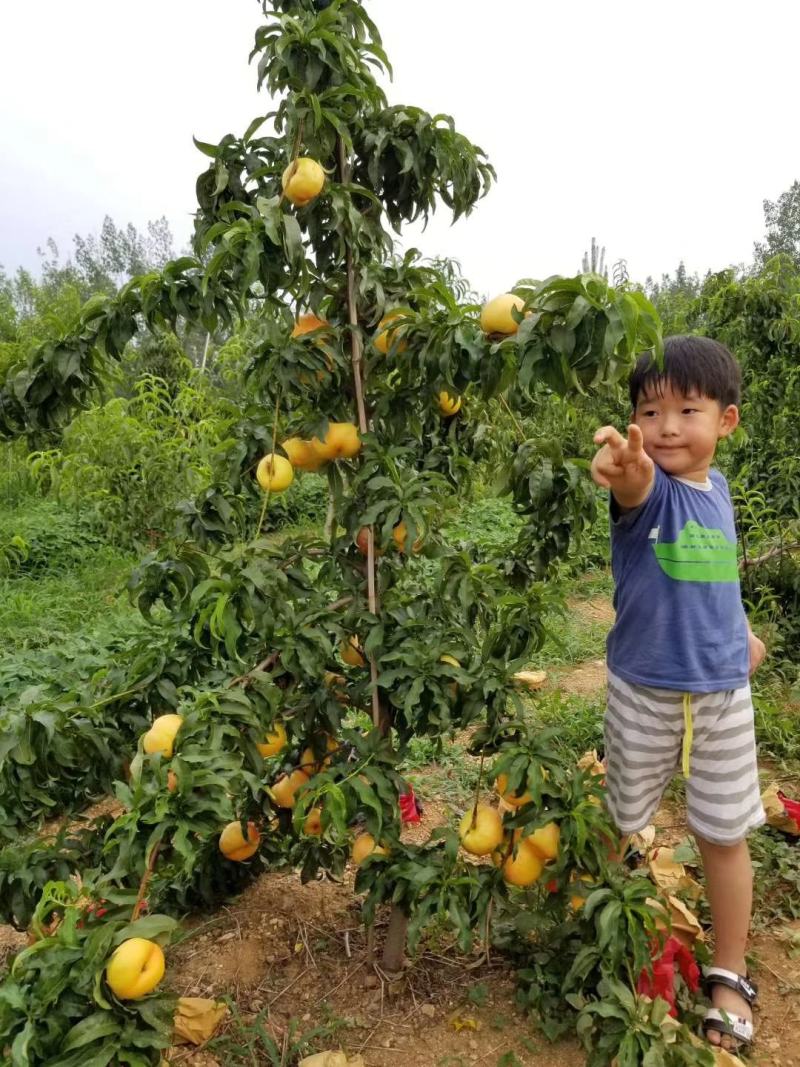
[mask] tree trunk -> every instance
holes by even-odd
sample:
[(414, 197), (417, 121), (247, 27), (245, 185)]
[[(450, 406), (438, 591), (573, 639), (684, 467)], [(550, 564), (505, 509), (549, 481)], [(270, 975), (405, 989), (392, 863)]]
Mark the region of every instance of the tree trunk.
[[(359, 429), (361, 433), (366, 433), (369, 428), (364, 398), (364, 384), (362, 374), (362, 350), (361, 335), (358, 328), (356, 272), (351, 243), (346, 242), (347, 296), (348, 321), (351, 327), (351, 351)], [(382, 962), (383, 970), (390, 974), (401, 972), (405, 955), (408, 915), (395, 904), (391, 913)], [(377, 684), (378, 672), (374, 654), (369, 654), (369, 662), (372, 685), (372, 702), (373, 724), (386, 737), (391, 729), (391, 716), (387, 706), (382, 707)], [(367, 574), (368, 604), (371, 614), (378, 616), (380, 609), (376, 579), (376, 564), (374, 528), (369, 526), (367, 541)], [(340, 178), (344, 184), (349, 180), (349, 167), (343, 140), (340, 136), (337, 143)]]
[(389, 921), (381, 965), (383, 970), (388, 976), (397, 975), (402, 972), (406, 948), (407, 932), (409, 917), (400, 905), (394, 904), (392, 908)]

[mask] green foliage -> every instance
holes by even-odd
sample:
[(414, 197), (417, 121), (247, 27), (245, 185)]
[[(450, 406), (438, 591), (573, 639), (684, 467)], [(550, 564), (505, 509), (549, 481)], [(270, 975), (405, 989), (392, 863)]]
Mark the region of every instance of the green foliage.
[(23, 538), (18, 535), (14, 535), (8, 540), (0, 543), (0, 578), (6, 577), (21, 567), (27, 560), (29, 553), (28, 545)]
[(624, 982), (605, 977), (598, 986), (599, 999), (584, 1006), (578, 1020), (578, 1033), (589, 1053), (586, 1067), (605, 1067), (615, 1055), (619, 1067), (713, 1067), (714, 1055), (707, 1044), (693, 1042), (688, 1026), (673, 1025), (667, 1014), (670, 1005), (660, 998), (653, 1000), (635, 995)]
[(519, 286), (534, 314), (521, 322), (517, 336), (520, 349), (519, 364), (519, 383), (525, 389), (536, 379), (561, 395), (574, 391), (580, 393), (590, 388), (601, 392), (612, 389), (621, 380), (634, 357), (644, 349), (653, 349), (657, 354), (661, 348), (661, 327), (656, 311), (640, 291), (623, 288), (615, 291), (601, 276), (589, 274), (572, 279), (553, 278), (531, 289)]
[[(473, 745), (494, 751), (515, 785), (524, 782), (542, 806), (524, 805), (506, 825), (529, 830), (557, 818), (563, 838), (550, 909), (564, 918), (576, 864), (593, 877), (604, 874), (610, 825), (596, 780), (575, 772), (544, 731), (526, 724), (513, 675), (546, 640), (545, 618), (559, 597), (546, 583), (593, 516), (595, 498), (580, 460), (571, 460), (559, 435), (524, 434), (510, 468), (496, 478), (521, 521), (512, 551), (499, 539), (479, 558), (442, 540), (441, 521), (463, 496), (475, 462), (491, 456), (489, 401), (596, 394), (613, 403), (626, 368), (643, 348), (661, 349), (659, 321), (643, 294), (592, 275), (523, 284), (519, 331), (510, 337), (485, 337), (470, 292), (413, 250), (397, 259), (388, 227), (429, 215), (440, 198), (456, 217), (470, 213), (494, 177), (482, 151), (456, 132), (451, 119), (409, 107), (389, 108), (374, 75), (390, 70), (376, 29), (357, 0), (265, 6), (266, 21), (255, 37), (259, 80), (277, 100), (273, 136), (260, 137), (261, 117), (241, 136), (197, 146), (211, 162), (199, 179), (194, 253), (132, 278), (116, 295), (97, 294), (63, 325), (28, 346), (25, 363), (11, 366), (0, 393), (0, 432), (53, 438), (33, 462), (65, 501), (86, 505), (106, 534), (129, 544), (150, 530), (175, 532), (139, 563), (128, 588), (149, 625), (77, 660), (60, 685), (51, 668), (9, 701), (0, 724), (0, 831), (8, 836), (105, 788), (153, 714), (178, 710), (183, 721), (171, 756), (135, 754), (128, 781), (116, 785), (126, 811), (107, 828), (94, 868), (82, 870), (85, 891), (110, 901), (115, 913), (129, 903), (147, 873), (149, 904), (180, 911), (239, 889), (265, 862), (300, 867), (303, 879), (342, 874), (354, 828), (361, 825), (390, 851), (367, 858), (357, 876), (368, 920), (383, 901), (407, 915), (412, 947), (429, 921), (445, 915), (464, 951), (491, 914), (525, 896), (509, 890), (499, 869), (466, 862), (450, 829), (423, 847), (401, 844), (397, 801), (405, 743), (415, 736), (445, 737), (480, 720)], [(0, 998), (46, 1019), (36, 1052), (51, 1059), (113, 1034), (118, 1062), (149, 1063), (162, 1045), (161, 997), (143, 1003), (118, 1023), (95, 1012), (117, 1009), (97, 996), (99, 968), (120, 928), (110, 921), (84, 943), (69, 890), (44, 890), (35, 930), (58, 908), (62, 923), (36, 954), (20, 955)], [(281, 514), (253, 485), (254, 463), (288, 435), (324, 436), (330, 421), (359, 419), (361, 454), (327, 465), (330, 513), (325, 536), (262, 537), (262, 513), (253, 528), (253, 505)], [(642, 883), (609, 884), (590, 892), (582, 916), (611, 969), (644, 965), (655, 926)], [(182, 381), (176, 346), (163, 335), (230, 329), (258, 304), (257, 326), (239, 333), (250, 355), (246, 387), (222, 400), (193, 377)], [(153, 357), (178, 368), (168, 381), (140, 377), (132, 394), (94, 407), (99, 386), (112, 382), (109, 363)], [(315, 201), (297, 208), (282, 195), (281, 174), (301, 153), (320, 160), (328, 179)], [(247, 865), (220, 861), (218, 839), (223, 823), (236, 819), (262, 827), (260, 853)], [(292, 813), (280, 805), (276, 777), (309, 765), (308, 746), (319, 766), (303, 781)], [(353, 538), (364, 525), (372, 527), (383, 553), (369, 576)], [(286, 749), (266, 763), (257, 747), (280, 718), (289, 736)], [(32, 958), (56, 960), (58, 997), (38, 973), (20, 988)], [(293, 339), (294, 318), (308, 308), (326, 319), (324, 331)], [(337, 652), (353, 635), (370, 661), (338, 670)], [(373, 343), (389, 310), (402, 315), (387, 355)], [(0, 1045), (29, 1040), (18, 1015), (0, 1020)], [(464, 400), (458, 417), (442, 416), (436, 395), (444, 389)], [(321, 836), (304, 831), (310, 807), (321, 807)], [(127, 347), (146, 328), (164, 345)], [(65, 974), (80, 967), (79, 980), (65, 996)], [(393, 543), (398, 523), (407, 525), (403, 545)], [(144, 1052), (124, 1058), (135, 1036)], [(180, 489), (175, 530), (167, 521)], [(337, 749), (323, 762), (329, 736)]]
[[(184, 405), (184, 415), (189, 414), (185, 408), (185, 399), (181, 395), (179, 386), (191, 382), (193, 365), (182, 344), (174, 334), (165, 331), (148, 335), (137, 345), (130, 345), (122, 358), (118, 370), (117, 390), (128, 399), (137, 397), (141, 403), (141, 388), (138, 384), (142, 378), (147, 380), (144, 384), (146, 388), (153, 379), (157, 379), (173, 393), (178, 406)], [(192, 384), (197, 390), (200, 384), (196, 379)]]
[(777, 922), (787, 922), (800, 919), (800, 857), (798, 853), (797, 840), (769, 827), (764, 827), (749, 838), (749, 843), (753, 866), (755, 891), (754, 896), (755, 907), (754, 920), (759, 926), (770, 928)]
[(24, 543), (25, 548), (17, 566), (9, 570), (8, 574), (39, 576), (49, 573), (62, 573), (78, 566), (88, 554), (101, 548), (101, 541), (79, 514), (69, 512), (54, 501), (34, 497), (0, 512), (0, 540), (9, 543), (16, 537)]
[(554, 744), (569, 758), (576, 760), (591, 749), (601, 750), (603, 743), (603, 727), (604, 701), (600, 698), (589, 698), (563, 694), (556, 692), (537, 694), (533, 714), (536, 722), (554, 731)]
[[(733, 443), (729, 460), (730, 468), (745, 487), (762, 491), (780, 517), (800, 518), (796, 489), (800, 460), (800, 432), (795, 414), (800, 402), (800, 271), (786, 256), (779, 256), (769, 262), (760, 275), (737, 279), (731, 270), (708, 278), (697, 302), (696, 319), (698, 330), (727, 344), (740, 360), (743, 373), (742, 433)], [(780, 450), (769, 447), (769, 442), (780, 442)]]
[(55, 882), (47, 884), (33, 920), (35, 927), (42, 931), (54, 920), (58, 923), (55, 932), (20, 952), (11, 962), (10, 972), (0, 986), (0, 1045), (10, 1057), (7, 1062), (26, 1067), (52, 1062), (64, 1067), (83, 1067), (87, 1065), (126, 1064), (130, 1067), (157, 1067), (171, 1039), (174, 998), (159, 992), (138, 1001), (119, 1002), (104, 984), (103, 971), (114, 948), (129, 937), (141, 936), (155, 940), (167, 941), (176, 923), (164, 916), (153, 915), (132, 924), (121, 918), (94, 919), (73, 883)]
[(775, 202), (764, 199), (763, 206), (767, 230), (764, 241), (755, 243), (754, 250), (757, 267), (763, 268), (769, 260), (778, 255), (785, 255), (792, 258), (796, 266), (800, 269), (800, 181), (794, 181), (789, 189), (783, 192)]
[(0, 615), (0, 637), (3, 643), (3, 657), (8, 658), (23, 650), (48, 648), (71, 639), (76, 630), (99, 634), (101, 646), (105, 637), (130, 620), (132, 612), (125, 596), (125, 588), (132, 562), (130, 557), (111, 547), (95, 546), (90, 539), (83, 551), (76, 545), (74, 560), (70, 560), (68, 552), (62, 558), (56, 553), (50, 560), (51, 566), (41, 571), (27, 571), (32, 556), (29, 544), (27, 559), (21, 563), (15, 576), (0, 580), (3, 609)]
[(37, 904), (46, 885), (54, 881), (65, 882), (83, 870), (92, 867), (97, 860), (99, 847), (102, 842), (102, 821), (91, 826), (69, 831), (63, 827), (52, 840), (36, 838), (26, 842), (17, 841), (0, 849), (0, 922), (9, 924), (21, 931), (29, 927)]
[(656, 309), (661, 320), (664, 336), (690, 333), (695, 311), (695, 301), (701, 291), (701, 282), (697, 273), (690, 275), (681, 260), (674, 275), (663, 274), (659, 283), (648, 277), (645, 284), (645, 291)]
[(142, 719), (109, 721), (92, 707), (84, 708), (77, 703), (74, 695), (42, 699), (34, 687), (21, 693), (19, 708), (5, 708), (0, 714), (0, 840), (7, 840), (35, 825), (45, 812), (55, 813), (66, 808), (87, 803), (91, 797), (104, 794), (110, 789), (113, 778), (120, 773), (124, 755), (119, 742), (131, 741), (132, 727), (142, 728)]
[(31, 466), (36, 478), (62, 502), (92, 518), (92, 525), (110, 541), (123, 544), (147, 541), (147, 537), (161, 536), (172, 527), (172, 510), (179, 500), (199, 492), (210, 480), (213, 451), (225, 437), (233, 417), (231, 411), (225, 411), (200, 382), (185, 381), (176, 386), (156, 377), (144, 376), (136, 382), (132, 399), (116, 398), (77, 416), (64, 431), (60, 448), (32, 455)]
[(442, 527), (442, 533), (450, 543), (468, 552), (479, 562), (498, 556), (503, 552), (510, 553), (516, 540), (523, 521), (506, 498), (480, 496), (475, 500), (465, 502)]
[(756, 736), (760, 752), (774, 759), (785, 761), (800, 761), (800, 718), (796, 701), (788, 706), (785, 692), (781, 692), (777, 698), (756, 692), (754, 695)]

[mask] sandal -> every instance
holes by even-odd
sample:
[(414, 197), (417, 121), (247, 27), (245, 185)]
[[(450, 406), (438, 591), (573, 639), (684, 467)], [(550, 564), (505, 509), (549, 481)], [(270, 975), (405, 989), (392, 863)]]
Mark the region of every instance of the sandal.
[[(739, 1045), (744, 1044), (751, 1046), (755, 1032), (753, 1022), (725, 1010), (711, 1007), (705, 1014), (702, 1026), (705, 1033), (712, 1030), (731, 1038)], [(747, 977), (719, 967), (709, 967), (704, 969), (705, 984), (709, 995), (713, 987), (717, 985), (724, 986), (736, 992), (751, 1006), (756, 1002), (758, 990), (757, 986)]]

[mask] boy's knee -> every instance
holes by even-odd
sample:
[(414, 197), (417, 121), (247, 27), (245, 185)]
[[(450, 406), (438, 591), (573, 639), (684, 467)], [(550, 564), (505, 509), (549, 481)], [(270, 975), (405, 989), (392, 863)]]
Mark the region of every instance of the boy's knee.
[(748, 850), (747, 838), (743, 837), (734, 842), (728, 842), (724, 843), (711, 841), (695, 833), (695, 839), (702, 854), (707, 855), (714, 855), (722, 857), (732, 855), (739, 852)]

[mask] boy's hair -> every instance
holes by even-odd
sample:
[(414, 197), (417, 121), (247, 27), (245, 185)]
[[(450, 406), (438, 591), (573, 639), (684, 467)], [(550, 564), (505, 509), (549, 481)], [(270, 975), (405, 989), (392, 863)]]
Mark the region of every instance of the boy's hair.
[(733, 355), (725, 345), (708, 337), (675, 335), (665, 338), (663, 367), (659, 367), (652, 352), (646, 353), (639, 358), (629, 378), (629, 389), (632, 406), (635, 411), (640, 395), (651, 390), (660, 395), (667, 383), (685, 395), (693, 391), (700, 395), (717, 401), (723, 409), (732, 404), (739, 406), (741, 389), (741, 371)]

